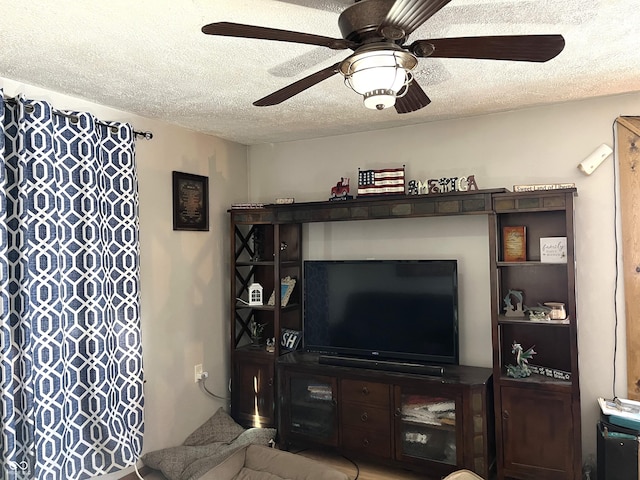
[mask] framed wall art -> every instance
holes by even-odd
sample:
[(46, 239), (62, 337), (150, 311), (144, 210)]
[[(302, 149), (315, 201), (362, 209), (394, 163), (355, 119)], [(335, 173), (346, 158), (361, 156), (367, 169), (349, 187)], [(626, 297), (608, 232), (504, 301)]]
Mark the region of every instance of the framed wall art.
[(173, 191), (173, 230), (209, 231), (209, 206), (208, 177), (181, 172), (172, 171)]

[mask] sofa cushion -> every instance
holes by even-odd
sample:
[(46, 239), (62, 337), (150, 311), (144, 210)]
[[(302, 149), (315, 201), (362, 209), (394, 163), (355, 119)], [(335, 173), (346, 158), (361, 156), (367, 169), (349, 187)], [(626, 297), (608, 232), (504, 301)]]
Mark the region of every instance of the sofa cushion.
[(219, 441), (213, 449), (211, 445), (201, 446), (181, 446), (152, 451), (142, 456), (143, 463), (149, 467), (161, 471), (168, 480), (181, 480), (181, 476), (184, 470), (190, 465), (199, 459), (210, 457), (214, 451), (219, 451), (229, 446)]
[(347, 476), (318, 461), (299, 455), (288, 452), (263, 447), (256, 445), (248, 446), (245, 463), (245, 467), (254, 471), (264, 472), (268, 472), (272, 474), (277, 478), (292, 480), (348, 480)]
[(161, 471), (168, 480), (185, 480), (196, 479), (217, 465), (236, 451), (249, 444), (255, 443), (266, 445), (276, 436), (276, 430), (268, 428), (251, 428), (246, 430), (235, 422), (223, 409), (219, 408), (214, 415), (187, 437), (183, 445), (149, 452), (142, 456), (144, 464), (154, 469)]
[[(199, 480), (341, 480), (348, 480), (347, 475), (317, 461), (295, 454), (254, 444), (250, 444), (245, 450), (244, 457), (240, 456), (241, 451), (237, 451), (223, 462), (203, 475)], [(243, 464), (238, 463), (242, 457)]]
[(246, 430), (237, 423), (220, 407), (209, 419), (188, 436), (182, 445), (195, 446), (203, 445), (215, 442), (223, 442), (227, 443), (232, 441)]
[[(191, 463), (186, 466), (181, 475), (179, 480), (183, 480), (198, 479), (237, 450), (248, 445), (260, 445), (266, 448), (270, 441), (274, 439), (276, 434), (276, 430), (269, 428), (250, 428), (242, 433), (232, 442), (228, 444), (223, 444), (222, 448), (212, 451), (210, 455), (195, 458)], [(186, 447), (197, 449), (203, 447)], [(216, 443), (211, 445), (217, 445)]]
[(247, 448), (242, 448), (237, 450), (231, 455), (203, 475), (197, 480), (236, 480), (237, 475), (244, 467), (246, 452)]
[(239, 474), (232, 480), (286, 480), (282, 477), (266, 472), (262, 472), (256, 471), (246, 468), (242, 468)]
[(442, 480), (483, 480), (482, 478), (473, 472), (468, 470), (464, 469), (463, 470), (459, 470), (450, 474)]

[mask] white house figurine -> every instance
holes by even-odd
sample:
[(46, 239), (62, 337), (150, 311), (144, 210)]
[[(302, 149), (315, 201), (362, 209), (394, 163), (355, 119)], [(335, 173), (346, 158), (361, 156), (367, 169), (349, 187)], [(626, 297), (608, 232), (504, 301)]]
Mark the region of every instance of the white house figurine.
[(249, 287), (249, 305), (263, 305), (263, 287), (258, 283), (252, 283)]

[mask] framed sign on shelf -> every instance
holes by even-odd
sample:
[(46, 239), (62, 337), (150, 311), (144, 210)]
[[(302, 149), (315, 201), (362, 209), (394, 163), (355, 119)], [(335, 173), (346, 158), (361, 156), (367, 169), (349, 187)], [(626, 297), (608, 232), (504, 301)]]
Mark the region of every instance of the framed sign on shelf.
[(527, 260), (526, 255), (526, 226), (505, 226), (503, 229), (503, 261), (508, 262), (523, 262)]
[(209, 206), (208, 177), (181, 172), (172, 171), (173, 193), (173, 230), (209, 231)]
[[(296, 283), (296, 279), (295, 279), (288, 276), (281, 279), (280, 293), (281, 301), (281, 306), (285, 307), (288, 303)], [(268, 305), (275, 305), (275, 300), (276, 290), (274, 290), (270, 297), (268, 301)]]

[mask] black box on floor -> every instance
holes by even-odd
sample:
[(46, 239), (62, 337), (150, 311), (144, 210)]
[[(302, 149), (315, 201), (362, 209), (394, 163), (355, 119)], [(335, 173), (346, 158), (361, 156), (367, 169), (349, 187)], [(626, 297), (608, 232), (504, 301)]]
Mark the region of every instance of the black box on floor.
[(638, 478), (638, 453), (640, 432), (638, 431), (612, 424), (607, 421), (607, 417), (603, 415), (597, 426), (597, 466), (598, 480), (629, 480)]

